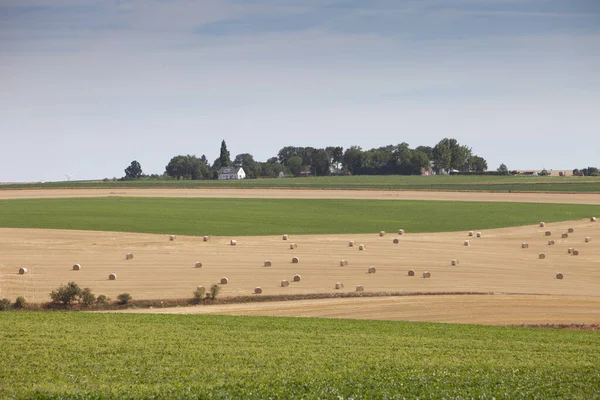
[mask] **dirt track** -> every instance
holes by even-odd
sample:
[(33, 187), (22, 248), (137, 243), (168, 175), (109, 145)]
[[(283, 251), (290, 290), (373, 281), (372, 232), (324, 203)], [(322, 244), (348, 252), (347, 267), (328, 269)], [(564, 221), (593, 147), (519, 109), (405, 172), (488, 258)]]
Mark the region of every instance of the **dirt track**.
[(18, 189), (0, 190), (0, 199), (49, 198), (104, 197), (184, 197), (207, 198), (261, 198), (350, 199), (412, 200), (484, 201), (503, 202), (565, 203), (572, 204), (600, 204), (600, 194), (532, 193), (504, 193), (470, 192), (416, 191), (351, 190), (277, 189), (222, 189), (218, 188), (202, 189), (138, 189), (116, 188), (114, 189)]
[(330, 299), (287, 301), (170, 308), (138, 310), (129, 310), (125, 312), (167, 314), (204, 314), (259, 316), (277, 316), (362, 319), (482, 324), (491, 325), (550, 324), (597, 324), (600, 320), (600, 297), (550, 296), (536, 295), (446, 295), (444, 296), (422, 296)]

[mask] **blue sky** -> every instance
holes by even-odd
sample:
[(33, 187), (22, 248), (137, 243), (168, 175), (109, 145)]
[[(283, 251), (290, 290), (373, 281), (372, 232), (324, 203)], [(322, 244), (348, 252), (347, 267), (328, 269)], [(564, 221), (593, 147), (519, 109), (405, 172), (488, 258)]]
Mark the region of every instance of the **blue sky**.
[(180, 154), (205, 154), (211, 161), (218, 157), (220, 141), (225, 138), (232, 156), (246, 151), (264, 161), (286, 145), (322, 147), (330, 145), (373, 147), (390, 144), (433, 145), (445, 137), (454, 137), (487, 160), (493, 170), (503, 161), (510, 169), (568, 169), (600, 165), (600, 1), (590, 0), (259, 0), (124, 0), (102, 1), (68, 0), (0, 0), (0, 181), (64, 180), (63, 173), (75, 173), (76, 180), (120, 176), (132, 160), (138, 160), (146, 173), (161, 173), (171, 157)]

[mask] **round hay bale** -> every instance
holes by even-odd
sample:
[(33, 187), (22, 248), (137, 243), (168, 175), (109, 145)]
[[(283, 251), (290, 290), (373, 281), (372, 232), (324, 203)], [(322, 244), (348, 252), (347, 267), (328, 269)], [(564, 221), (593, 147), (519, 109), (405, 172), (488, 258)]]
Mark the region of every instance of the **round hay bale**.
[(237, 242), (237, 241), (233, 239), (230, 241), (230, 245), (232, 246), (236, 246)]
[(368, 267), (368, 272), (369, 274), (373, 274), (376, 273), (376, 268), (372, 266)]
[(597, 222), (597, 218), (595, 217), (591, 217), (590, 220), (590, 222)]
[(272, 265), (271, 261), (269, 260), (265, 260), (263, 264), (264, 267), (271, 267)]
[(415, 271), (411, 269), (411, 270), (408, 271), (408, 276), (415, 276)]
[(19, 268), (18, 273), (21, 275), (27, 274), (28, 273), (28, 269), (24, 267), (20, 267), (22, 268)]
[(339, 289), (338, 290), (343, 288), (344, 286), (344, 284), (340, 282), (337, 282), (335, 285), (335, 289)]
[(561, 273), (557, 273), (556, 275), (556, 279), (562, 280), (563, 278), (563, 274)]
[(563, 233), (561, 236), (562, 239), (564, 239), (568, 238), (568, 233)]
[(109, 273), (108, 279), (111, 280), (115, 280), (117, 279), (117, 275), (115, 273), (111, 273), (110, 275)]
[(399, 235), (403, 235), (405, 233), (404, 229), (399, 229), (398, 233)]
[(77, 271), (79, 271), (81, 269), (81, 265), (79, 264), (74, 264), (72, 268), (72, 270)]
[(472, 232), (474, 231), (469, 231), (468, 234), (469, 237), (472, 237), (474, 233)]
[(573, 249), (572, 254), (574, 256), (578, 256), (579, 254), (579, 250), (575, 249)]
[(548, 245), (554, 245), (555, 244), (555, 240), (549, 240), (548, 243)]
[(295, 249), (297, 248), (297, 244), (295, 243), (291, 243), (290, 245), (290, 249)]
[(288, 240), (288, 235), (286, 234), (285, 233), (282, 237), (283, 240)]
[(340, 262), (340, 266), (347, 266), (348, 264), (347, 260), (341, 260)]
[(529, 248), (529, 247), (528, 243), (525, 242), (524, 241), (521, 245), (523, 249)]
[(571, 254), (573, 252), (573, 248), (568, 248), (568, 254)]
[(540, 222), (539, 226), (541, 227), (545, 227), (545, 222)]
[(363, 292), (364, 290), (364, 286), (362, 285), (357, 285), (356, 287), (356, 291), (359, 292)]
[(134, 257), (132, 253), (126, 253), (125, 258), (126, 260), (130, 260), (134, 258)]
[(349, 241), (349, 247), (354, 247), (355, 243), (354, 241)]
[(293, 257), (292, 259), (292, 263), (296, 264), (299, 263), (299, 258), (297, 257)]
[(194, 268), (202, 268), (203, 265), (202, 264), (200, 261), (197, 261), (196, 263), (195, 261)]
[(381, 237), (385, 236), (386, 232), (384, 231), (380, 231), (379, 234), (380, 238)]
[(360, 244), (359, 246), (359, 250), (365, 250), (366, 246), (364, 244)]
[(209, 241), (209, 237), (208, 236), (204, 236), (203, 239), (204, 243), (205, 242)]
[(584, 241), (587, 243), (590, 242), (591, 238), (589, 237), (585, 237)]
[(263, 291), (261, 287), (256, 287), (254, 290), (254, 294), (262, 294)]
[(228, 278), (226, 277), (222, 277), (220, 280), (220, 284), (228, 284)]
[(396, 237), (393, 241), (394, 244), (398, 244), (399, 243), (399, 239), (397, 238)]
[(451, 260), (451, 265), (454, 266), (456, 266), (458, 264), (458, 260), (454, 259)]
[(545, 231), (545, 236), (551, 236), (551, 231)]
[(539, 254), (538, 258), (541, 259), (545, 259), (546, 257), (546, 255), (542, 253), (540, 254)]
[(170, 235), (170, 241), (174, 241), (175, 240), (175, 236), (174, 235)]
[(574, 229), (572, 228), (568, 228), (568, 233), (574, 233)]
[(465, 240), (464, 242), (464, 246), (470, 246), (470, 241), (469, 240)]
[(297, 274), (295, 276), (294, 274), (293, 281), (296, 282), (300, 282), (301, 280), (301, 276)]
[(289, 281), (288, 281), (284, 279), (283, 281), (282, 279), (280, 283), (281, 287), (288, 287), (289, 285)]
[(477, 232), (476, 235), (477, 238), (481, 238), (482, 237), (482, 233), (481, 232)]
[(427, 271), (424, 271), (423, 274), (423, 278), (429, 278), (431, 277), (431, 273)]

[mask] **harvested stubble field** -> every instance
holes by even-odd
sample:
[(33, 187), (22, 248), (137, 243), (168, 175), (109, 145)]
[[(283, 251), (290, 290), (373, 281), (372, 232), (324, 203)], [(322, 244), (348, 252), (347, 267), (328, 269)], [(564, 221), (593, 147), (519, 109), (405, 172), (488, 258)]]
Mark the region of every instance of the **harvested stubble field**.
[(597, 398), (600, 388), (598, 377), (600, 341), (596, 332), (380, 321), (214, 316), (95, 314), (85, 313), (15, 313), (2, 314), (0, 329), (4, 333), (0, 346), (0, 397), (21, 399), (199, 399), (286, 399), (481, 398), (553, 398), (590, 399)]
[[(537, 296), (528, 300), (556, 308), (545, 318), (541, 316), (530, 323), (600, 323), (598, 311), (584, 296), (597, 296), (600, 290), (600, 241), (585, 243), (584, 238), (599, 235), (600, 226), (587, 220), (581, 220), (523, 227), (483, 230), (481, 238), (472, 238), (469, 248), (462, 244), (468, 232), (440, 233), (406, 233), (400, 236), (392, 232), (382, 237), (377, 233), (345, 235), (292, 235), (287, 242), (280, 236), (238, 237), (236, 246), (230, 246), (230, 237), (214, 237), (206, 243), (199, 237), (179, 236), (171, 242), (168, 235), (58, 230), (0, 229), (2, 263), (0, 267), (0, 297), (25, 296), (28, 301), (46, 301), (49, 292), (60, 284), (72, 281), (113, 298), (119, 293), (128, 292), (138, 299), (190, 298), (197, 285), (208, 287), (226, 276), (230, 282), (222, 287), (222, 296), (250, 296), (256, 286), (262, 287), (264, 295), (282, 295), (354, 292), (357, 285), (363, 285), (366, 292), (481, 292), (560, 295), (573, 297), (553, 297), (550, 302)], [(352, 299), (353, 305), (337, 317), (377, 317), (368, 303), (383, 299)], [(484, 323), (527, 323), (523, 316), (531, 315), (530, 311), (515, 307), (513, 320), (488, 318)], [(566, 239), (556, 238), (555, 246), (549, 246), (544, 232), (549, 229), (557, 235), (572, 227), (576, 231)], [(431, 300), (431, 305), (442, 311), (454, 302), (460, 303), (461, 298), (445, 297), (443, 301)], [(465, 306), (456, 318), (466, 322), (482, 322)], [(389, 301), (387, 313), (392, 315), (394, 304), (398, 309), (393, 319), (401, 319), (406, 303)], [(237, 306), (221, 306), (212, 310), (241, 310), (240, 314), (252, 313)], [(422, 313), (429, 320), (440, 321), (441, 312)], [(582, 254), (574, 256), (567, 253), (567, 247), (577, 247)], [(28, 274), (20, 275), (16, 272), (21, 265), (30, 269)], [(431, 272), (432, 278), (424, 279), (420, 277), (424, 270)], [(290, 287), (280, 287), (282, 278), (291, 281)], [(204, 312), (202, 307), (188, 308), (187, 312)], [(108, 281), (109, 273), (117, 273), (117, 281)], [(291, 282), (295, 273), (302, 276), (301, 282)], [(336, 282), (345, 283), (344, 289), (333, 289)], [(366, 273), (369, 266), (376, 266), (376, 274)], [(134, 253), (134, 260), (125, 260), (126, 252)], [(564, 273), (565, 280), (554, 279), (557, 272)], [(82, 266), (81, 271), (72, 271), (75, 262)], [(412, 278), (406, 274), (412, 268), (418, 273)], [(266, 258), (272, 262), (272, 267), (263, 267)], [(348, 265), (341, 268), (339, 260), (348, 260)], [(520, 249), (524, 240), (529, 244), (529, 249)], [(296, 308), (297, 315), (308, 315), (300, 308)], [(363, 252), (358, 249), (358, 243), (367, 245)], [(202, 268), (193, 268), (196, 261), (202, 262)], [(298, 244), (297, 249), (290, 250), (290, 242)], [(291, 257), (298, 257), (300, 262), (293, 265)], [(451, 266), (452, 258), (459, 261), (458, 266)], [(357, 242), (355, 247), (348, 247), (349, 240)], [(338, 305), (351, 300), (336, 299)], [(537, 259), (540, 253), (547, 255), (544, 260)], [(393, 238), (400, 238), (398, 245), (393, 243)], [(499, 304), (488, 303), (492, 309)]]

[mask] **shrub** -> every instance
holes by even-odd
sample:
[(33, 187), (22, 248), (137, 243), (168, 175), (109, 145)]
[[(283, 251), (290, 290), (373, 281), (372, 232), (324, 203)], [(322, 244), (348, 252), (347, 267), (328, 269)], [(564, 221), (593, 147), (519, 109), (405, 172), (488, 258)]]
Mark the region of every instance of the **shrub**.
[(51, 300), (55, 303), (66, 305), (70, 305), (77, 299), (81, 297), (82, 291), (80, 287), (74, 282), (70, 282), (66, 285), (62, 285), (58, 288), (52, 291), (50, 294)]
[(11, 303), (9, 299), (5, 298), (4, 298), (0, 300), (0, 311), (6, 311), (10, 309)]
[(192, 304), (199, 304), (204, 298), (206, 293), (206, 289), (204, 288), (200, 289), (197, 289), (193, 294)]
[(84, 305), (89, 307), (89, 306), (93, 305), (96, 301), (96, 296), (95, 296), (90, 288), (84, 288), (81, 293), (80, 298), (80, 302)]
[(106, 304), (108, 301), (108, 299), (106, 295), (101, 294), (97, 296), (96, 302), (99, 304)]
[(27, 304), (27, 303), (24, 297), (20, 296), (16, 298), (16, 300), (14, 306), (15, 309), (24, 309)]
[(128, 293), (122, 293), (117, 296), (118, 304), (123, 305), (127, 304), (132, 300), (132, 296)]
[(549, 172), (545, 169), (543, 169), (539, 174), (539, 176), (548, 176), (549, 174)]
[(214, 284), (210, 289), (210, 297), (213, 301), (216, 298), (219, 293), (221, 289), (221, 288), (218, 284)]

